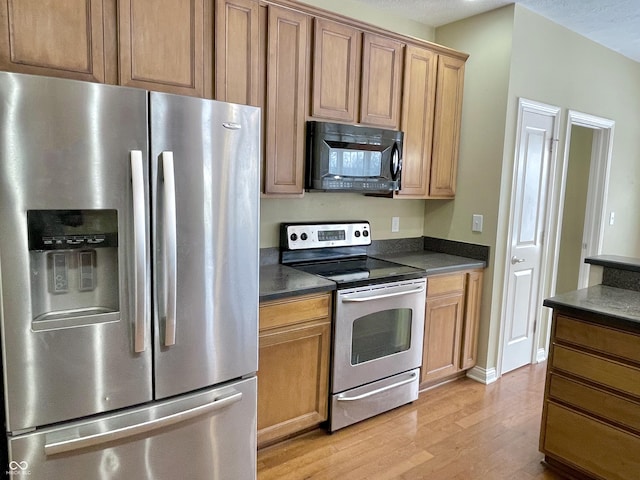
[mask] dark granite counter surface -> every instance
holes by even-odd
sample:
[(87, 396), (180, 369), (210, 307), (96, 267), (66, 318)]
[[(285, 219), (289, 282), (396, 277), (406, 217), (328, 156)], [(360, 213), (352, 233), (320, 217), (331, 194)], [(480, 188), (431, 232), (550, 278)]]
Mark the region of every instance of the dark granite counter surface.
[(629, 330), (640, 332), (640, 292), (602, 285), (597, 285), (561, 294), (544, 300), (543, 305), (552, 308), (565, 311), (569, 314), (582, 315), (587, 314), (591, 321), (605, 325), (615, 326)]
[(448, 273), (464, 270), (482, 268), (486, 268), (486, 262), (481, 260), (425, 250), (416, 252), (403, 252), (388, 254), (373, 255), (374, 257), (426, 270), (427, 276), (435, 274)]
[(640, 272), (640, 259), (636, 258), (616, 255), (599, 255), (585, 258), (585, 263), (611, 268), (630, 271), (633, 272)]
[(336, 286), (335, 282), (279, 264), (261, 265), (259, 282), (260, 302), (298, 295), (322, 292), (335, 290)]

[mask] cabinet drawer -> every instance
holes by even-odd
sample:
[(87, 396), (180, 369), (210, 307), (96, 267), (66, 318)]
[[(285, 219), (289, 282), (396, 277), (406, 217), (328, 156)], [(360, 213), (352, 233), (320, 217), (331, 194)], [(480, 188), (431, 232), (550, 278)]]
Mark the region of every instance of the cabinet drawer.
[(555, 339), (561, 342), (566, 342), (582, 346), (605, 353), (640, 363), (640, 335), (621, 331), (576, 320), (557, 314), (556, 321)]
[(331, 303), (330, 298), (330, 294), (317, 295), (300, 297), (293, 299), (292, 298), (262, 303), (259, 310), (259, 329), (262, 330), (329, 317)]
[(635, 367), (570, 348), (554, 344), (552, 355), (552, 367), (580, 377), (640, 398), (640, 369)]
[(601, 478), (623, 480), (637, 480), (640, 469), (640, 458), (637, 454), (640, 449), (640, 437), (626, 432), (553, 403), (549, 402), (546, 409), (546, 431), (542, 447), (545, 453), (558, 458)]
[(463, 291), (465, 282), (465, 273), (459, 274), (445, 275), (430, 277), (427, 280), (428, 284), (427, 293), (427, 297), (445, 294), (452, 292)]
[(553, 373), (550, 377), (549, 394), (550, 398), (566, 403), (608, 420), (635, 430), (640, 435), (640, 403), (632, 401), (617, 395), (581, 383)]

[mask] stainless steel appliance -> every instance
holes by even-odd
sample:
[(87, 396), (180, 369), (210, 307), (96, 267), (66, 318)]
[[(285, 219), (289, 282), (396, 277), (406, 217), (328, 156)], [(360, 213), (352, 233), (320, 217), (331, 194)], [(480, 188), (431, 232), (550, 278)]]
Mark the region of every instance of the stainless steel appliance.
[(376, 128), (324, 122), (310, 121), (307, 124), (307, 150), (306, 189), (313, 190), (362, 192), (372, 194), (388, 194), (401, 188), (403, 132)]
[(2, 338), (6, 472), (38, 478), (163, 479), (251, 479), (256, 477), (256, 405), (259, 196), (259, 109), (134, 89), (2, 72), (0, 78), (0, 322)]
[(281, 262), (295, 268), (333, 280), (337, 283), (334, 305), (334, 328), (333, 332), (331, 390), (329, 429), (333, 431), (418, 399), (419, 371), (422, 355), (426, 289), (425, 271), (387, 261), (371, 258), (366, 255), (366, 246), (371, 243), (370, 225), (367, 221), (314, 224), (281, 224)]

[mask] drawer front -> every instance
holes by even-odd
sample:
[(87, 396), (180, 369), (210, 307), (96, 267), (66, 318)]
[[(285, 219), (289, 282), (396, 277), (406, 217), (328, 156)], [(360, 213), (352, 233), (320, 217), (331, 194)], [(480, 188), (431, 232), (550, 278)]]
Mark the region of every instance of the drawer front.
[(321, 294), (323, 295), (306, 296), (293, 299), (285, 299), (262, 303), (259, 310), (259, 329), (261, 330), (310, 321), (329, 317), (331, 305), (331, 294)]
[(580, 377), (640, 398), (640, 369), (635, 367), (569, 348), (554, 344), (552, 355), (552, 367)]
[(546, 431), (542, 447), (545, 453), (569, 463), (576, 467), (599, 477), (614, 480), (637, 480), (640, 469), (640, 437), (631, 434), (573, 411), (567, 408), (548, 402), (546, 412)]
[(634, 402), (627, 399), (556, 374), (551, 374), (550, 378), (549, 391), (550, 398), (572, 405), (585, 411), (634, 430), (640, 435), (640, 402)]
[(640, 363), (640, 335), (613, 329), (580, 321), (561, 315), (557, 315), (555, 337), (557, 341), (570, 343), (583, 346), (598, 351)]
[(464, 290), (465, 282), (465, 276), (464, 272), (459, 274), (444, 275), (438, 276), (428, 277), (427, 297), (430, 297)]

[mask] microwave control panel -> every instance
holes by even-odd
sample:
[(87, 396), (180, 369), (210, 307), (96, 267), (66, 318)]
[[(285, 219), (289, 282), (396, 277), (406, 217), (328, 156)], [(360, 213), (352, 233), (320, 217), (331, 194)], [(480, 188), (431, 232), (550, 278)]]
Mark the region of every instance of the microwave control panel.
[(371, 245), (370, 224), (365, 221), (358, 221), (356, 222), (332, 223), (309, 223), (281, 224), (281, 247), (288, 250), (299, 250), (315, 248), (332, 247), (363, 246)]

